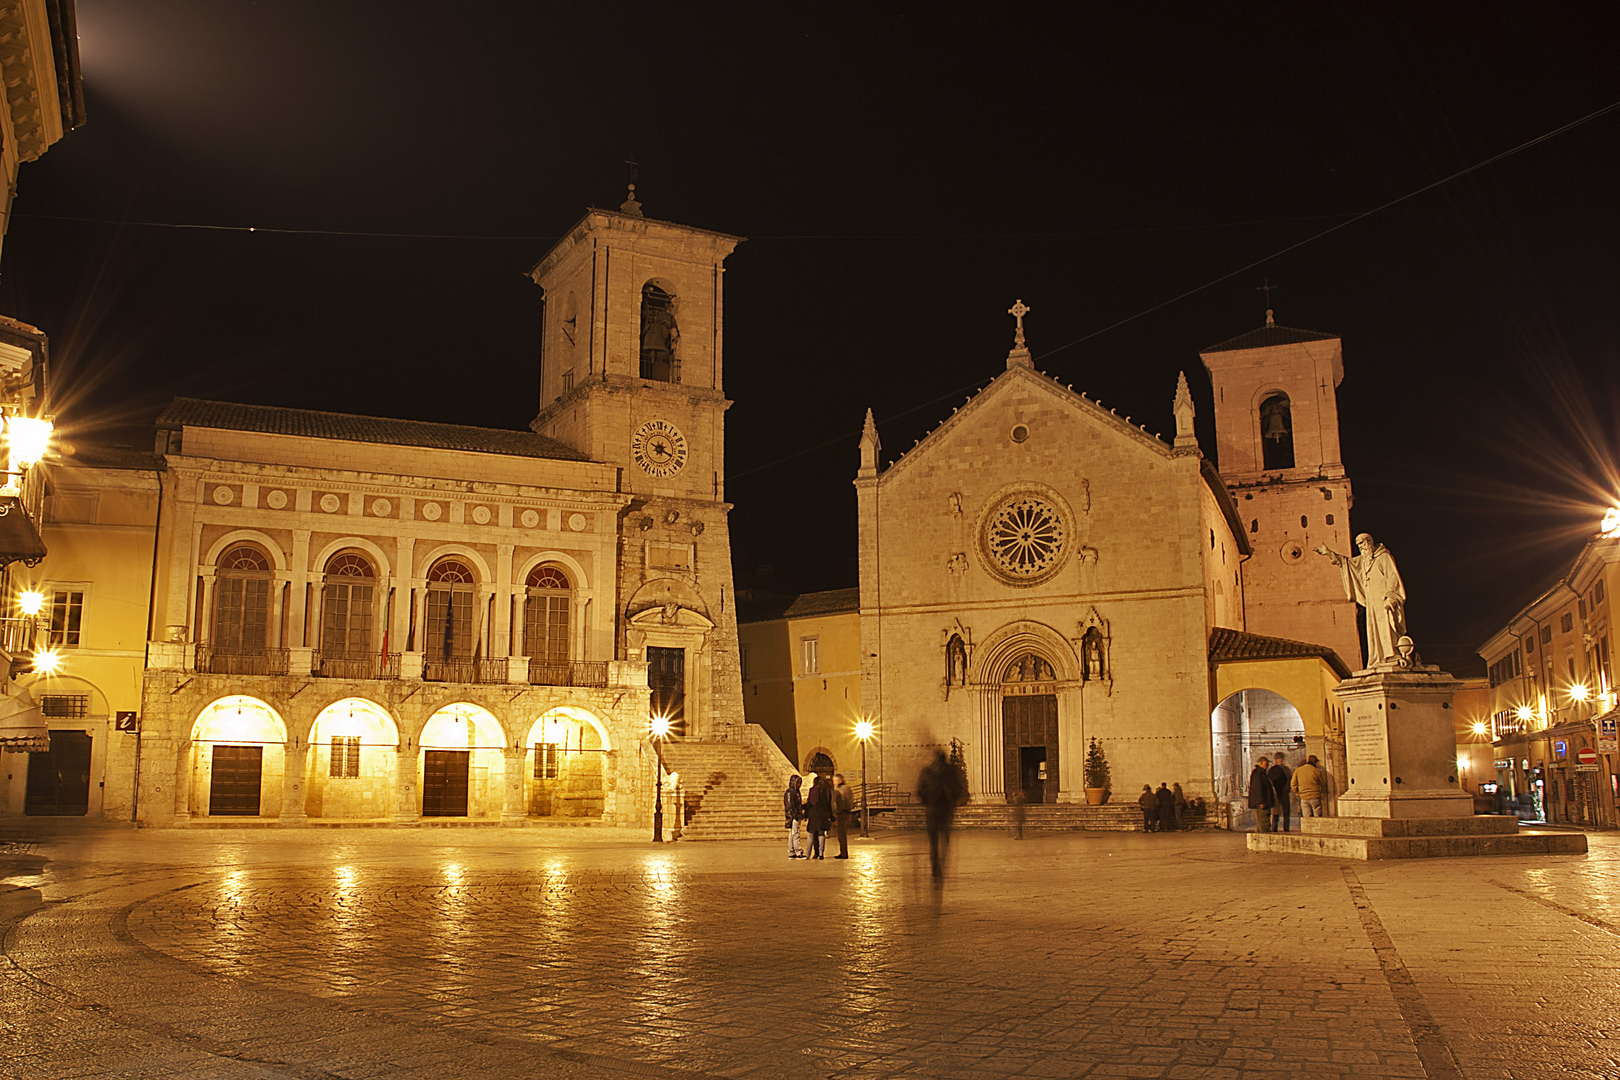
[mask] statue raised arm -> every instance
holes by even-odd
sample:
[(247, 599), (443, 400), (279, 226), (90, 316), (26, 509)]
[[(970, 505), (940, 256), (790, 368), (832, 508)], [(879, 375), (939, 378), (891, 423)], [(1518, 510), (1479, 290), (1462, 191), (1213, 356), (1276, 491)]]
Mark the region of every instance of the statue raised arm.
[(1392, 555), (1370, 535), (1363, 533), (1355, 537), (1357, 555), (1340, 554), (1320, 544), (1315, 550), (1340, 567), (1346, 595), (1365, 609), (1366, 635), (1366, 668), (1410, 666), (1410, 644), (1403, 654), (1399, 644), (1406, 634), (1404, 586)]

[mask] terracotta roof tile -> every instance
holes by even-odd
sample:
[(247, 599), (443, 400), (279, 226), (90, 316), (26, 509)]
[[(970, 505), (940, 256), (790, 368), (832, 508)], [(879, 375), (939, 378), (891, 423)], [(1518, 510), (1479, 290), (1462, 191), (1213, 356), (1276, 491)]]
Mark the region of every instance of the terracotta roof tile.
[(532, 432), (375, 417), (320, 411), (176, 398), (157, 420), (158, 428), (201, 427), (358, 442), (564, 460), (586, 461), (589, 457), (557, 441)]
[(1208, 656), (1211, 663), (1227, 661), (1318, 657), (1328, 662), (1341, 678), (1347, 678), (1351, 673), (1349, 668), (1333, 649), (1325, 646), (1285, 639), (1252, 634), (1227, 628), (1218, 628), (1210, 630)]

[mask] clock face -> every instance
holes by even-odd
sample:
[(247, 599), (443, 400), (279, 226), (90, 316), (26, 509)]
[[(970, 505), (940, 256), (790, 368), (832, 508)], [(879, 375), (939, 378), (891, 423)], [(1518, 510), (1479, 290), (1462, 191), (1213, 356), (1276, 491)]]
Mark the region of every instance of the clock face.
[(662, 420), (650, 420), (640, 426), (633, 435), (631, 447), (632, 458), (643, 471), (656, 478), (667, 478), (679, 472), (687, 462), (688, 450), (685, 438), (674, 425)]

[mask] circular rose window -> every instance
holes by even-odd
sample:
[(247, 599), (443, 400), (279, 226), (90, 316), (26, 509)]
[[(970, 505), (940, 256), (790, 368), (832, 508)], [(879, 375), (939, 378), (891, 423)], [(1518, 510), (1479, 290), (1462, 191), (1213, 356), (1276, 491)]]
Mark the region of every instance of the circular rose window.
[(1066, 529), (1061, 513), (1052, 503), (1038, 495), (1026, 492), (1013, 495), (1003, 500), (986, 516), (982, 530), (983, 549), (992, 570), (1005, 580), (1017, 584), (1033, 584), (1048, 578), (1060, 568), (1066, 555)]

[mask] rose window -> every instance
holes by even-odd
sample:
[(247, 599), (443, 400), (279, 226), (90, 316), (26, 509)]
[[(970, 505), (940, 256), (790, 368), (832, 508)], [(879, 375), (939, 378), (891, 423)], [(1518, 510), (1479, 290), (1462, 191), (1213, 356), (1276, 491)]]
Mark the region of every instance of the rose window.
[(1041, 580), (1059, 567), (1065, 552), (1066, 529), (1058, 510), (1046, 500), (1032, 494), (1020, 494), (1006, 500), (989, 515), (984, 527), (984, 545), (991, 564), (1004, 577), (1026, 585)]

